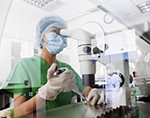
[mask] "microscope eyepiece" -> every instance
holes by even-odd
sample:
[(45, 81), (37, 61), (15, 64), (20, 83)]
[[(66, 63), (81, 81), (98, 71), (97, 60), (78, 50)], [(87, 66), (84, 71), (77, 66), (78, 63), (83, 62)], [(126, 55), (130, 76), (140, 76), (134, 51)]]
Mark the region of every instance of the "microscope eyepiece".
[(56, 28), (56, 30), (54, 32), (59, 35), (61, 35), (60, 32), (61, 28)]

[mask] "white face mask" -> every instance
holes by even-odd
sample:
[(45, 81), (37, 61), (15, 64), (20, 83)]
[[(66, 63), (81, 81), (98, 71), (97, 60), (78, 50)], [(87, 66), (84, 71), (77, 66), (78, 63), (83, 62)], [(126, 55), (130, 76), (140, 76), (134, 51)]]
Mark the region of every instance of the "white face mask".
[(52, 32), (50, 33), (45, 34), (46, 36), (46, 42), (45, 46), (48, 51), (52, 54), (57, 54), (61, 52), (66, 46), (67, 48), (67, 42), (66, 38), (56, 34), (57, 33)]
[(106, 70), (107, 74), (111, 74), (111, 73), (110, 69), (108, 69)]

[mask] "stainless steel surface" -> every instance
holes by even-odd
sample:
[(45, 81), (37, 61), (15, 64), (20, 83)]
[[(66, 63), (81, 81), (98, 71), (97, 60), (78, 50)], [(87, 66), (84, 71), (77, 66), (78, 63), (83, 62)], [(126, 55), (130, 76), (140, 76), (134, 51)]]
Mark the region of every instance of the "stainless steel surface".
[(132, 106), (134, 107), (138, 107), (139, 108), (138, 115), (139, 113), (139, 118), (149, 118), (150, 114), (150, 102), (137, 101), (137, 96), (132, 94), (131, 96)]
[(126, 106), (120, 106), (115, 109), (113, 109), (107, 106), (93, 106), (87, 105), (84, 103), (77, 103), (64, 106), (50, 110), (37, 112), (23, 116), (19, 117), (20, 118), (109, 118), (129, 118), (149, 118), (150, 116), (149, 111), (150, 113), (150, 103), (138, 102), (137, 102), (136, 106), (132, 107)]
[(134, 90), (135, 88), (136, 96), (139, 97), (146, 96), (150, 94), (150, 82), (149, 77), (138, 77), (140, 78), (135, 78), (134, 81), (135, 85)]
[(137, 101), (137, 107), (139, 107), (139, 117), (142, 118), (149, 118), (150, 116), (150, 103), (145, 102), (141, 102)]
[(23, 116), (17, 118), (108, 118), (108, 116), (110, 116), (113, 118), (121, 118), (119, 117), (126, 118), (148, 118), (150, 115), (150, 103), (145, 103), (137, 102), (136, 106), (132, 107), (124, 106), (117, 107), (116, 109), (108, 108), (107, 108), (108, 106), (103, 107), (101, 106), (93, 106), (87, 105), (83, 103), (77, 103), (64, 106), (50, 110), (37, 112)]
[(102, 107), (86, 105), (85, 103), (74, 103), (76, 104), (72, 104), (64, 106), (50, 110), (48, 110), (45, 112), (38, 112), (24, 116), (18, 118), (96, 118), (97, 116), (103, 114), (101, 113), (105, 113), (105, 112), (110, 110), (111, 108)]

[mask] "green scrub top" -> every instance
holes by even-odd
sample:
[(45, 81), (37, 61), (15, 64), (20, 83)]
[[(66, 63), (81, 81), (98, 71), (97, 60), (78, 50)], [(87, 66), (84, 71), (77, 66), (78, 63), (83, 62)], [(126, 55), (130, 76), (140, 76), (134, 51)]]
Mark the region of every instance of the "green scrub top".
[[(36, 57), (27, 58), (23, 58), (19, 60), (19, 61), (12, 70), (9, 75), (3, 87), (7, 92), (4, 93), (10, 96), (11, 96), (14, 94), (19, 94), (24, 96), (28, 98), (29, 99), (36, 95), (38, 91), (38, 89), (42, 86), (47, 82), (47, 77), (46, 79), (47, 74), (47, 70), (48, 70), (50, 66), (49, 65), (44, 59), (39, 56), (34, 56)], [(52, 101), (49, 101), (44, 108), (44, 109), (48, 109), (55, 108), (61, 106), (66, 105), (71, 103), (71, 98), (75, 93), (74, 94), (71, 90), (70, 92), (62, 92), (59, 94), (58, 95), (56, 99)], [(85, 87), (85, 86), (82, 85), (82, 80), (80, 77), (71, 66), (67, 64), (60, 61), (58, 61), (58, 68), (65, 67), (73, 71), (76, 76), (76, 84), (81, 92), (82, 92)], [(11, 94), (8, 94), (9, 93)]]

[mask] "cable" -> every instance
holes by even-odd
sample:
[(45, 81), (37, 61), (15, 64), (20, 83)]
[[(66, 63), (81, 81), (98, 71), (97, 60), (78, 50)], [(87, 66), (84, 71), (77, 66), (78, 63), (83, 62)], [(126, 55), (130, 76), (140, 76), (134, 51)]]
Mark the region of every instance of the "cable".
[(98, 25), (102, 30), (104, 34), (105, 37), (106, 35), (107, 34), (102, 26), (97, 22), (93, 21), (88, 21), (90, 22), (87, 22), (82, 25), (81, 25), (80, 29), (81, 28), (87, 24), (90, 23), (94, 23)]

